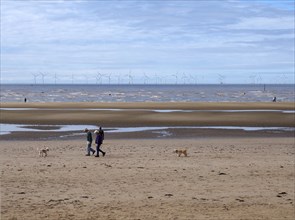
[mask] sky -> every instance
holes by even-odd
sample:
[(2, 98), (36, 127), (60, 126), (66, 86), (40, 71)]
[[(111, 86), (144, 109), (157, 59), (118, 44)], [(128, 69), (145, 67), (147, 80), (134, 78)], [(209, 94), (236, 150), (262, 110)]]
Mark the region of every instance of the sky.
[(1, 0), (1, 83), (23, 83), (28, 84), (57, 83), (116, 83), (133, 84), (139, 83), (154, 84), (190, 84), (221, 83), (225, 84), (240, 83), (291, 83), (295, 83), (294, 64), (294, 0), (153, 0), (43, 0)]

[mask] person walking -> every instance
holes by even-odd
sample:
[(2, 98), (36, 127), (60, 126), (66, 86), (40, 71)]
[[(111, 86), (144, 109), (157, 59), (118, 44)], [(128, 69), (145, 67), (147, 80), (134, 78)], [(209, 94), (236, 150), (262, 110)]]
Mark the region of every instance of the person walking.
[(272, 102), (276, 102), (277, 98), (275, 97), (274, 96)]
[(95, 150), (91, 148), (92, 143), (93, 139), (92, 141), (92, 136), (91, 131), (86, 128), (85, 128), (84, 132), (87, 133), (87, 152), (86, 156), (90, 156), (90, 152), (92, 152), (92, 154), (95, 154), (96, 151)]
[(102, 151), (100, 148), (100, 147), (103, 142), (103, 137), (104, 139), (103, 134), (103, 133), (97, 130), (95, 130), (94, 133), (96, 134), (96, 138), (95, 143), (97, 144), (96, 149), (97, 155), (94, 157), (99, 157), (99, 152), (101, 152), (104, 157), (106, 153), (107, 152)]
[(100, 128), (99, 126), (99, 133), (101, 134), (102, 138), (102, 143), (104, 139), (104, 131), (101, 126)]

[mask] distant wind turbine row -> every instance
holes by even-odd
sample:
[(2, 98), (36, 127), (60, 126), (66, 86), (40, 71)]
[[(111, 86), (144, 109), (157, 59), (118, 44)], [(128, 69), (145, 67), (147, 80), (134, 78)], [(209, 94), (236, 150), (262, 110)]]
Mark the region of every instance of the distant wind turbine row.
[[(181, 85), (190, 84), (200, 84), (205, 81), (206, 77), (202, 75), (202, 76), (195, 75), (183, 73), (178, 72), (174, 74), (161, 76), (156, 73), (152, 74), (148, 74), (144, 72), (141, 77), (133, 75), (131, 71), (127, 74), (118, 74), (114, 75), (110, 74), (102, 74), (101, 72), (97, 72), (96, 75), (90, 74), (81, 74), (77, 75), (73, 74), (69, 75), (60, 75), (59, 77), (57, 73), (51, 74), (42, 72), (36, 73), (32, 73), (33, 79), (33, 84), (59, 84), (63, 83), (66, 84), (70, 82), (73, 84), (130, 84), (128, 85), (135, 84), (177, 84)], [(249, 84), (263, 84), (263, 79), (261, 74), (252, 74), (248, 76), (249, 80)], [(225, 84), (227, 77), (223, 74), (215, 74), (215, 81), (220, 84)], [(279, 78), (283, 81), (280, 83), (289, 83), (284, 81), (287, 79), (286, 74), (282, 73)], [(209, 79), (212, 81), (212, 74)], [(208, 75), (207, 79), (210, 77)]]

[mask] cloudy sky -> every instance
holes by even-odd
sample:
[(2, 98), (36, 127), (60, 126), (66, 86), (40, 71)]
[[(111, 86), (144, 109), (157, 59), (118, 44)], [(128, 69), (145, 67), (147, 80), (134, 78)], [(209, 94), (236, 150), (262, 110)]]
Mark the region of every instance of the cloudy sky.
[[(294, 83), (294, 0), (216, 0), (122, 0), (118, 1), (112, 0), (105, 1), (99, 0), (33, 0), (1, 0), (1, 83), (35, 83), (35, 78), (37, 83), (60, 83), (110, 83), (128, 83), (133, 80), (133, 83), (229, 83)], [(39, 75), (34, 78), (34, 74), (41, 74), (45, 77)]]

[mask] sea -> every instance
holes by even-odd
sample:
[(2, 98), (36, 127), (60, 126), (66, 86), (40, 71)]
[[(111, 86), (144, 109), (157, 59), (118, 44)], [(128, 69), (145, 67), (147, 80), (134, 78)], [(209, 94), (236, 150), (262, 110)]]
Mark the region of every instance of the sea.
[[(137, 85), (105, 85), (101, 84), (91, 85), (87, 84), (80, 85), (58, 84), (54, 85), (42, 84), (24, 85), (14, 84), (1, 84), (0, 104), (4, 102), (24, 102), (25, 98), (28, 103), (45, 102), (272, 102), (273, 98), (276, 97), (277, 102), (295, 102), (295, 84), (284, 84), (268, 84), (262, 85), (254, 84), (224, 85), (226, 84), (211, 85)], [(281, 131), (294, 131), (294, 127), (290, 128), (280, 127), (240, 127), (224, 126), (218, 127), (214, 126), (208, 127), (165, 127), (105, 128), (108, 132), (138, 132), (151, 130), (160, 137), (172, 136), (168, 129), (182, 129), (186, 128), (195, 129), (241, 129), (247, 131), (268, 130)], [(42, 128), (38, 125), (4, 124), (0, 123), (0, 136), (16, 132), (28, 132), (32, 131), (37, 132), (43, 132)], [(61, 125), (57, 127), (51, 127), (50, 132), (72, 132), (69, 136), (76, 136), (82, 135), (80, 131), (86, 127), (90, 129), (98, 129), (98, 126), (88, 125)], [(282, 111), (286, 114), (294, 114), (294, 111)]]
[(207, 84), (163, 85), (140, 85), (130, 84), (126, 85), (86, 84), (77, 85), (69, 84), (34, 84), (30, 85), (10, 84), (1, 84), (0, 102), (24, 102), (25, 98), (29, 102), (271, 102), (275, 96), (278, 102), (295, 102), (295, 84), (215, 84)]

